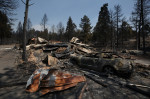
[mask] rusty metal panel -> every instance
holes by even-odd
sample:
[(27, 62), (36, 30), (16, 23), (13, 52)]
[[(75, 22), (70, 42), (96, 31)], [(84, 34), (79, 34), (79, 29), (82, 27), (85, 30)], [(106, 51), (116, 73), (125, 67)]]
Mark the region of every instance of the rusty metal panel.
[(71, 87), (75, 86), (77, 83), (86, 81), (86, 78), (83, 76), (76, 76), (75, 74), (75, 76), (67, 72), (62, 71), (55, 69), (43, 68), (39, 68), (41, 69), (38, 69), (32, 74), (27, 83), (26, 87), (26, 91), (29, 92), (35, 92), (39, 90), (40, 87), (42, 95), (47, 93), (50, 92), (63, 90)]
[(33, 80), (32, 84), (29, 85), (26, 89), (27, 92), (36, 92), (39, 88), (39, 84), (40, 84), (39, 80), (40, 78), (40, 74), (35, 75), (33, 78)]
[(73, 87), (77, 85), (77, 83), (72, 83), (74, 84), (64, 85), (66, 86), (53, 87), (46, 87), (48, 88), (44, 87), (46, 88), (41, 88), (40, 93), (42, 95), (44, 95), (50, 92), (59, 91), (60, 91)]
[(57, 86), (61, 86), (74, 83), (82, 82), (86, 80), (85, 77), (81, 76), (77, 76), (66, 78), (62, 78), (64, 77), (60, 78), (60, 76), (58, 79), (57, 76), (55, 76), (55, 80), (52, 79), (48, 80), (44, 80), (40, 81), (43, 83), (41, 83), (41, 87), (50, 87)]

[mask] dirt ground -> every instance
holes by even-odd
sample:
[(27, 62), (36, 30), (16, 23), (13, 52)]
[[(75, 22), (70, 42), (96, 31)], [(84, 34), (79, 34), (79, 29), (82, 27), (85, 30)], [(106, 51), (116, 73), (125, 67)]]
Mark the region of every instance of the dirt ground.
[[(11, 49), (15, 46), (13, 45), (0, 45), (0, 99), (11, 99), (9, 98), (14, 99), (33, 99), (29, 97), (32, 97), (33, 95), (32, 96), (28, 94), (26, 94), (25, 89), (25, 85), (24, 85), (14, 86), (16, 85), (11, 86), (14, 82), (14, 84), (18, 82), (19, 78), (20, 78), (16, 71), (17, 71), (16, 64), (15, 65), (16, 60), (19, 55), (19, 52), (15, 50)], [(7, 85), (9, 85), (12, 87), (7, 87)]]
[[(25, 84), (21, 84), (20, 81), (20, 79), (25, 78), (20, 75), (18, 75), (18, 71), (15, 62), (17, 58), (20, 54), (20, 52), (12, 49), (14, 45), (1, 45), (0, 48), (0, 99), (38, 99), (36, 98), (45, 99), (49, 98), (52, 99), (76, 99), (76, 95), (74, 95), (78, 89), (78, 87), (71, 88), (66, 91), (59, 92), (47, 94), (46, 96), (39, 97), (38, 93), (27, 93), (25, 90)], [(87, 77), (87, 82), (86, 82), (88, 86), (85, 91), (83, 95), (83, 99), (149, 99), (150, 97), (143, 94), (139, 93), (124, 86), (119, 84), (118, 81), (129, 81), (136, 84), (140, 84), (148, 86), (150, 86), (150, 77), (144, 77), (140, 75), (140, 72), (138, 72), (134, 71), (133, 75), (134, 76), (129, 79), (125, 79), (115, 76), (104, 77), (100, 76), (98, 77), (94, 77), (92, 74), (92, 77), (106, 84), (109, 87), (105, 87), (99, 84), (88, 78)], [(144, 58), (139, 57), (141, 58), (137, 58), (136, 62), (139, 63), (150, 64), (150, 59), (143, 57)], [(69, 71), (78, 72), (78, 69), (75, 67), (68, 68)], [(149, 92), (150, 92), (150, 89), (144, 89), (144, 91)], [(16, 83), (19, 83), (18, 86)]]
[(150, 55), (149, 54), (147, 55), (138, 56), (134, 57), (136, 58), (135, 62), (137, 63), (146, 64), (144, 65), (149, 65), (150, 63)]

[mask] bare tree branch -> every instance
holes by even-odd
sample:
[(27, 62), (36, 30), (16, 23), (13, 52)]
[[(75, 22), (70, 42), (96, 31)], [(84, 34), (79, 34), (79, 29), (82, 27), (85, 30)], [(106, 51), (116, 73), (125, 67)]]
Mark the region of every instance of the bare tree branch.
[(22, 0), (21, 0), (23, 4), (24, 2), (25, 6), (27, 4)]
[(36, 3), (33, 3), (28, 6), (31, 6), (35, 4)]

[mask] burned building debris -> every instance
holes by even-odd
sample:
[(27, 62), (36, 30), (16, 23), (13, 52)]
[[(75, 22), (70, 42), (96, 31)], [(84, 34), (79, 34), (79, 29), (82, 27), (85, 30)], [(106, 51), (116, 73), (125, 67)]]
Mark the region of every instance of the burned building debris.
[[(52, 94), (56, 94), (60, 97), (65, 97), (63, 98), (68, 99), (71, 97), (83, 99), (97, 99), (98, 97), (105, 98), (109, 98), (111, 99), (118, 98), (120, 99), (124, 97), (131, 98), (143, 98), (147, 99), (150, 97), (148, 93), (149, 93), (150, 75), (150, 68), (149, 70), (150, 65), (145, 65), (134, 62), (135, 58), (131, 52), (131, 51), (120, 52), (119, 54), (110, 52), (98, 51), (94, 48), (89, 45), (81, 43), (78, 38), (74, 37), (71, 41), (66, 43), (60, 42), (52, 43), (49, 41), (42, 43), (33, 44), (27, 45), (28, 49), (28, 62), (33, 65), (25, 68), (28, 70), (32, 69), (32, 72), (26, 72), (26, 80), (28, 79), (26, 87), (26, 92), (35, 92), (39, 91), (43, 98)], [(20, 70), (21, 73), (24, 69)], [(22, 68), (21, 66), (17, 68)], [(26, 65), (28, 64), (24, 64), (24, 66)], [(146, 82), (142, 81), (146, 80)], [(136, 93), (134, 94), (131, 93)]]

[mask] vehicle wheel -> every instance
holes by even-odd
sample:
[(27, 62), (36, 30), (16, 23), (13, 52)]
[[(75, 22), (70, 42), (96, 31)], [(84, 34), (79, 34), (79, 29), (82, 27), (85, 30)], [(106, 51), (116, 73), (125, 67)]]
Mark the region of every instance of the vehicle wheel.
[(104, 67), (103, 71), (106, 75), (107, 74), (113, 75), (115, 71), (113, 70), (115, 69), (109, 66), (105, 66), (107, 67)]

